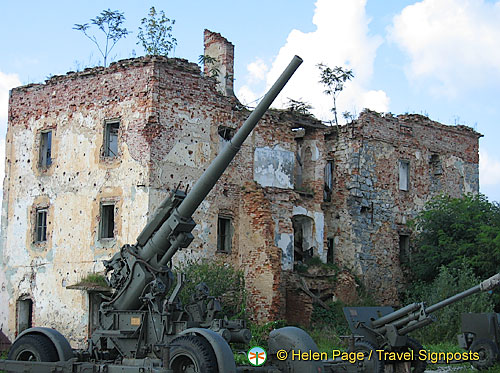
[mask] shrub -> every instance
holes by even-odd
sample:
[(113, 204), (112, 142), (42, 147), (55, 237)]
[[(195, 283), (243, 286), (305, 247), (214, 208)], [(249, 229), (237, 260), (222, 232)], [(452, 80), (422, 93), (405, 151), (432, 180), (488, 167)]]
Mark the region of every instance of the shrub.
[(473, 195), (468, 194), (460, 198), (453, 198), (443, 195), (434, 198), (426, 204), (425, 209), (410, 223), (416, 230), (416, 252), (411, 254), (411, 270), (416, 279), (428, 282), (434, 280), (440, 267), (458, 268), (464, 260), (481, 279), (485, 279), (497, 273), (500, 260), (500, 205), (495, 202), (490, 202), (483, 194)]
[(244, 317), (245, 311), (246, 295), (244, 283), (244, 277), (242, 272), (234, 269), (230, 264), (217, 260), (202, 259), (200, 260), (191, 260), (184, 263), (177, 267), (175, 271), (182, 271), (186, 276), (186, 280), (184, 286), (179, 295), (181, 302), (185, 305), (191, 302), (191, 295), (195, 293), (195, 286), (202, 282), (206, 283), (209, 288), (210, 295), (218, 298), (221, 302), (223, 315), (232, 318), (240, 318)]
[[(460, 333), (461, 313), (472, 312), (492, 312), (494, 304), (491, 296), (486, 293), (480, 293), (466, 298), (458, 302), (445, 307), (433, 314), (437, 317), (437, 321), (412, 333), (421, 343), (428, 344), (432, 344), (444, 342), (449, 342), (456, 343), (456, 335)], [(447, 298), (472, 287), (479, 284), (480, 280), (476, 277), (471, 267), (464, 261), (456, 268), (441, 267), (437, 276), (433, 282), (429, 284), (422, 282), (418, 282), (408, 288), (406, 297), (407, 303), (420, 302), (424, 301), (428, 307)]]
[[(308, 331), (319, 347), (320, 351), (325, 352), (331, 351), (334, 347), (338, 348), (339, 346), (346, 345), (347, 341), (340, 338), (342, 336), (350, 336), (351, 332), (344, 314), (343, 309), (347, 305), (340, 301), (327, 302), (330, 309), (328, 310), (314, 303), (313, 313), (311, 319), (311, 327)], [(356, 278), (358, 285), (357, 289), (359, 301), (354, 304), (348, 306), (376, 306), (370, 293), (365, 288), (360, 281)]]
[(273, 321), (260, 325), (250, 322), (248, 326), (251, 332), (252, 336), (250, 343), (250, 347), (259, 346), (265, 349), (268, 347), (267, 343), (269, 335), (272, 330), (278, 329), (287, 326), (286, 322), (283, 320), (276, 320), (278, 321)]

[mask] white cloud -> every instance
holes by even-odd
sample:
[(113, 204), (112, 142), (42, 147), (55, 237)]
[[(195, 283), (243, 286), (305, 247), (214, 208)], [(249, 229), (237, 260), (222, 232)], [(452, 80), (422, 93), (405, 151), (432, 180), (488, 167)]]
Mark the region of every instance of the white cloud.
[(479, 153), (480, 158), (479, 167), (479, 178), (481, 187), (486, 186), (490, 186), (495, 185), (500, 187), (500, 160), (496, 159), (492, 157), (484, 150), (480, 150)]
[(18, 74), (6, 74), (0, 71), (0, 121), (4, 121), (7, 117), (8, 113), (8, 104), (9, 90), (14, 87), (21, 85), (21, 83), (17, 75)]
[(238, 91), (238, 97), (239, 99), (242, 103), (251, 107), (255, 107), (255, 102), (258, 98), (257, 96), (252, 89), (247, 85), (243, 85)]
[[(326, 120), (333, 119), (329, 108), (333, 107), (331, 98), (323, 94), (324, 88), (318, 81), (320, 77), (317, 64), (323, 63), (331, 67), (340, 66), (353, 70), (355, 76), (353, 80), (346, 83), (344, 90), (339, 96), (337, 104), (339, 113), (346, 111), (357, 113), (366, 107), (379, 111), (388, 111), (389, 97), (382, 91), (371, 91), (367, 89), (373, 70), (373, 64), (377, 50), (383, 39), (379, 36), (368, 36), (368, 28), (369, 20), (365, 12), (366, 0), (318, 0), (315, 5), (315, 13), (312, 21), (316, 26), (316, 31), (305, 33), (298, 30), (291, 31), (284, 46), (280, 50), (266, 76), (267, 89), (272, 85), (296, 53), (305, 60), (273, 105), (282, 108), (289, 98), (306, 101), (314, 107), (313, 113), (319, 118)], [(249, 84), (237, 94), (248, 94)], [(253, 95), (259, 98), (264, 92), (260, 92)], [(258, 75), (254, 73), (252, 76), (253, 80)]]
[(264, 79), (267, 72), (269, 68), (268, 67), (264, 62), (262, 59), (258, 58), (256, 60), (248, 65), (247, 68), (250, 74), (250, 77), (253, 81), (254, 79), (258, 81)]
[(496, 80), (497, 85), (500, 78), (500, 49), (498, 45), (500, 38), (500, 2), (490, 3), (483, 0), (423, 0), (407, 7), (398, 15), (394, 17), (393, 24), (389, 29), (389, 38), (410, 56), (410, 63), (406, 70), (408, 76), (410, 80), (429, 78), (436, 82), (430, 87), (433, 92), (450, 96), (455, 96), (462, 90), (469, 87), (478, 87)]

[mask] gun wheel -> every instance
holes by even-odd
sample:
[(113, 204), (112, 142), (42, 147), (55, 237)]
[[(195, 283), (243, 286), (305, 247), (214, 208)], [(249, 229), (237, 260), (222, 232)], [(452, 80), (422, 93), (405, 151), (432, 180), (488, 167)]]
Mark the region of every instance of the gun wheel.
[(367, 341), (361, 340), (354, 343), (354, 352), (360, 352), (364, 353), (364, 360), (358, 362), (358, 372), (375, 373), (383, 373), (385, 369), (384, 361), (380, 360), (378, 357), (375, 346)]
[(8, 360), (43, 362), (53, 362), (59, 360), (57, 351), (50, 340), (46, 337), (42, 335), (24, 335), (15, 341), (10, 350), (8, 356)]
[(482, 370), (487, 369), (493, 366), (497, 361), (499, 357), (499, 351), (497, 345), (493, 342), (489, 340), (482, 339), (474, 341), (469, 350), (479, 354), (479, 360), (471, 361), (472, 366), (478, 370)]
[(204, 338), (191, 335), (177, 337), (171, 342), (170, 369), (172, 369), (174, 373), (217, 373), (217, 362), (215, 354), (211, 346)]

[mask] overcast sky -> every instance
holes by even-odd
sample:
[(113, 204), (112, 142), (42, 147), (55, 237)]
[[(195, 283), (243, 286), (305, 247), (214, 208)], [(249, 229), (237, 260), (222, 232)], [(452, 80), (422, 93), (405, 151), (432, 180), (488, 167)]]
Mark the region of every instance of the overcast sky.
[[(319, 80), (318, 63), (351, 68), (356, 78), (348, 83), (338, 102), (339, 112), (348, 111), (356, 115), (365, 108), (383, 112), (424, 114), (441, 123), (468, 125), (484, 135), (480, 142), (480, 188), (491, 200), (500, 201), (500, 148), (496, 142), (500, 134), (497, 123), (500, 113), (500, 1), (484, 0), (336, 0), (206, 1), (196, 0), (147, 2), (138, 0), (68, 2), (70, 1), (1, 1), (0, 9), (0, 158), (4, 158), (8, 89), (30, 83), (42, 82), (48, 77), (98, 64), (102, 59), (94, 45), (79, 32), (72, 29), (75, 23), (85, 23), (107, 8), (124, 12), (126, 20), (124, 24), (133, 33), (118, 43), (111, 54), (113, 60), (143, 55), (142, 47), (136, 45), (138, 27), (152, 5), (176, 21), (173, 31), (178, 43), (173, 55), (196, 63), (203, 52), (203, 28), (220, 33), (235, 45), (235, 92), (241, 101), (253, 106), (296, 53), (305, 61), (280, 96), (282, 103), (289, 97), (306, 101), (314, 107), (313, 112), (320, 119), (331, 120), (331, 101), (323, 93)], [(3, 175), (4, 162), (0, 162), (0, 171)]]

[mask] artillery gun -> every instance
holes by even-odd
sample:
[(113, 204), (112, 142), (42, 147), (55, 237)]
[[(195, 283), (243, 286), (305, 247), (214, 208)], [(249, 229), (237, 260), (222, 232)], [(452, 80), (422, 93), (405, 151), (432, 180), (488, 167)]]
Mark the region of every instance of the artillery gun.
[[(183, 285), (183, 276), (179, 273), (175, 282), (170, 261), (177, 251), (188, 246), (194, 240), (191, 232), (195, 226), (192, 215), (216, 183), (254, 127), (301, 63), (300, 57), (295, 57), (235, 135), (214, 160), (188, 193), (177, 189), (171, 192), (160, 205), (150, 222), (143, 229), (134, 245), (126, 245), (108, 261), (104, 262), (109, 284), (116, 292), (100, 306), (98, 316), (98, 328), (93, 331), (86, 350), (73, 350), (65, 337), (54, 329), (38, 327), (28, 329), (19, 334), (9, 351), (8, 360), (0, 360), (0, 370), (12, 372), (46, 372), (81, 373), (85, 372), (174, 373), (186, 372), (201, 373), (265, 372), (270, 373), (320, 373), (359, 372), (374, 373), (383, 371), (383, 360), (362, 358), (353, 363), (342, 358), (318, 360), (310, 357), (319, 351), (311, 337), (299, 328), (287, 327), (271, 331), (268, 344), (269, 364), (259, 367), (237, 367), (229, 342), (249, 343), (251, 335), (243, 320), (216, 319), (221, 304), (210, 296), (203, 285), (198, 286), (192, 303), (183, 308), (178, 297)], [(353, 345), (353, 350), (369, 356), (376, 349), (390, 350), (419, 349), (406, 334), (431, 322), (431, 313), (466, 296), (493, 288), (500, 282), (499, 274), (477, 286), (428, 308), (422, 303), (413, 304), (394, 312), (392, 307), (348, 308), (344, 310), (354, 337), (359, 339)], [(309, 358), (291, 358), (279, 359), (279, 351), (292, 354), (306, 353)], [(423, 371), (422, 364), (417, 363), (415, 371)]]
[(500, 343), (500, 313), (463, 313), (461, 316), (461, 333), (457, 336), (460, 347), (470, 351), (478, 353), (479, 359), (471, 363), (476, 369), (481, 370), (488, 369), (497, 363), (500, 357), (499, 347)]
[[(243, 320), (216, 319), (221, 304), (209, 296), (206, 288), (199, 286), (191, 304), (183, 308), (177, 298), (183, 284), (183, 275), (177, 275), (176, 287), (170, 261), (177, 251), (188, 246), (194, 240), (191, 232), (195, 226), (192, 215), (214, 186), (238, 151), (245, 140), (301, 63), (300, 57), (295, 56), (285, 70), (235, 135), (214, 160), (188, 193), (177, 189), (169, 193), (149, 223), (143, 229), (134, 245), (126, 245), (109, 260), (104, 262), (109, 284), (116, 292), (100, 306), (98, 317), (98, 328), (92, 333), (87, 350), (73, 351), (66, 338), (54, 329), (38, 327), (28, 329), (22, 332), (13, 343), (6, 361), (0, 361), (0, 369), (18, 372), (154, 372), (160, 373), (195, 372), (205, 373), (216, 372), (227, 373), (236, 372), (236, 366), (229, 342), (249, 343), (251, 335)], [(308, 334), (297, 328), (284, 328), (283, 332), (275, 331), (274, 340), (285, 348), (291, 343), (299, 348), (318, 350)], [(299, 364), (295, 371), (308, 372), (317, 372), (313, 363), (309, 368)], [(271, 367), (259, 371), (278, 371)]]
[(422, 345), (416, 340), (408, 336), (408, 333), (428, 325), (436, 320), (432, 313), (473, 294), (491, 290), (500, 284), (500, 272), (490, 278), (471, 288), (430, 306), (426, 306), (424, 302), (410, 304), (396, 311), (391, 307), (344, 307), (344, 313), (352, 334), (351, 350), (363, 352), (375, 358), (369, 359), (370, 371), (375, 373), (384, 371), (384, 360), (393, 360), (392, 356), (397, 359), (397, 354), (390, 353), (413, 352), (411, 362), (411, 371), (415, 373), (425, 372), (426, 364), (426, 359), (419, 355), (420, 350), (423, 350)]

